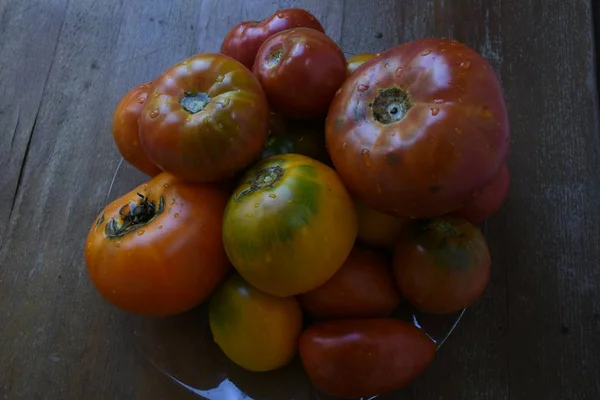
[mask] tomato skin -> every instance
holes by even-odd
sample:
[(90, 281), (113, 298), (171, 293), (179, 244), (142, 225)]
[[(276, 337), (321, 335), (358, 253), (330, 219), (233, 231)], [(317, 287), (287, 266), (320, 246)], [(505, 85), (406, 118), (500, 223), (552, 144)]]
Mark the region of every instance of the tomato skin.
[(299, 341), (299, 352), (306, 371), (313, 385), (326, 394), (342, 398), (365, 398), (398, 390), (417, 378), (433, 360), (437, 348), (432, 340), (422, 331), (411, 324), (402, 320), (387, 318), (349, 319), (324, 322), (307, 328), (301, 335)]
[(400, 295), (395, 283), (390, 260), (375, 251), (356, 245), (342, 266), (335, 275), (322, 285), (311, 291), (298, 296), (299, 303), (311, 316), (320, 319), (383, 317), (390, 315), (400, 304)]
[(142, 111), (149, 90), (151, 86), (151, 82), (147, 82), (133, 88), (122, 97), (115, 109), (112, 122), (112, 132), (114, 140), (120, 153), (126, 161), (145, 174), (151, 176), (155, 176), (162, 172), (148, 157), (145, 153), (140, 144), (138, 132), (138, 118)]
[(506, 200), (508, 196), (510, 188), (510, 176), (507, 164), (504, 163), (497, 176), (481, 190), (481, 193), (465, 206), (452, 213), (451, 215), (465, 219), (472, 223), (478, 223), (482, 222), (497, 212)]
[(347, 76), (350, 76), (359, 67), (367, 61), (377, 56), (379, 53), (360, 53), (350, 57), (347, 61)]
[(297, 349), (297, 341), (302, 328), (302, 312), (295, 298), (291, 297), (283, 298), (270, 295), (257, 289), (245, 281), (237, 274), (233, 274), (212, 296), (209, 307), (209, 324), (215, 341), (229, 359), (246, 370), (253, 371), (267, 371), (279, 368), (289, 363), (296, 353)]
[(255, 160), (263, 149), (268, 132), (269, 108), (263, 91), (253, 74), (235, 60), (222, 54), (202, 53), (191, 57), (169, 68), (155, 80), (139, 120), (140, 138), (142, 146), (152, 161), (164, 170), (183, 180), (198, 182), (213, 182), (229, 178)]
[(476, 192), (497, 174), (509, 151), (509, 129), (507, 113), (501, 87), (493, 68), (480, 54), (460, 43), (444, 39), (421, 39), (394, 47), (361, 65), (345, 82), (331, 104), (326, 125), (327, 147), (336, 169), (351, 192), (371, 207), (389, 214), (413, 218), (438, 216), (454, 211), (468, 203)]
[(297, 28), (280, 32), (266, 40), (258, 51), (254, 64), (253, 71), (258, 78), (268, 98), (269, 103), (274, 110), (289, 118), (306, 119), (322, 117), (326, 115), (330, 103), (346, 77), (346, 61), (343, 53), (339, 47), (333, 40), (323, 33), (309, 28)]
[(314, 289), (327, 281), (340, 268), (352, 249), (356, 237), (357, 223), (352, 201), (338, 175), (329, 167), (308, 157), (297, 154), (283, 154), (261, 160), (246, 174), (228, 202), (223, 219), (223, 240), (228, 257), (240, 275), (252, 285), (270, 294), (283, 297), (296, 295)]
[(404, 227), (410, 220), (406, 218), (389, 215), (381, 212), (373, 208), (368, 206), (358, 199), (355, 198), (355, 202), (358, 219), (358, 229), (357, 240), (365, 244), (376, 247), (391, 248), (395, 245), (398, 237)]
[(405, 237), (400, 237), (394, 251), (394, 273), (399, 288), (406, 299), (422, 312), (433, 314), (448, 314), (457, 312), (473, 304), (483, 293), (490, 279), (491, 260), (486, 240), (478, 228), (464, 220), (453, 217), (441, 217), (435, 219), (415, 221), (407, 230)]
[(314, 15), (305, 10), (298, 8), (288, 8), (277, 11), (269, 17), (259, 22), (253, 21), (244, 21), (233, 27), (227, 34), (221, 46), (220, 52), (229, 56), (237, 60), (250, 69), (252, 69), (256, 55), (261, 45), (270, 37), (279, 32), (289, 29), (301, 27), (305, 27), (324, 32), (324, 28)]
[[(195, 307), (206, 299), (231, 268), (225, 253), (221, 238), (221, 220), (227, 200), (226, 193), (210, 185), (191, 184), (178, 180), (168, 173), (162, 173), (107, 205), (94, 222), (88, 234), (85, 249), (85, 259), (88, 273), (95, 287), (108, 302), (125, 311), (148, 316), (164, 316), (177, 314)], [(114, 228), (127, 222), (120, 213), (131, 209), (131, 204), (139, 204), (140, 200), (138, 193), (153, 203), (156, 210), (160, 209), (160, 200), (162, 196), (163, 211), (145, 224), (138, 224), (134, 230), (117, 232)]]

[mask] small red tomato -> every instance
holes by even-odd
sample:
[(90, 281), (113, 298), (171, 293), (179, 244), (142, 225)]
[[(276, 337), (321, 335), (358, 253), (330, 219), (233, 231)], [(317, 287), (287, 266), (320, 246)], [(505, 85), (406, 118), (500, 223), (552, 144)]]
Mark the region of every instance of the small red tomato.
[(398, 237), (403, 228), (409, 220), (408, 218), (394, 216), (386, 214), (366, 205), (361, 201), (355, 198), (355, 202), (358, 219), (358, 231), (357, 240), (368, 245), (378, 247), (392, 248), (396, 243)]
[(397, 283), (404, 297), (420, 311), (433, 314), (448, 314), (457, 312), (470, 305), (479, 298), (484, 291), (490, 278), (490, 255), (486, 240), (479, 229), (465, 220), (452, 217), (442, 217), (434, 219), (414, 221), (406, 230), (406, 235), (399, 238), (394, 251), (394, 271)]
[(253, 69), (267, 96), (271, 107), (286, 117), (308, 119), (326, 116), (330, 103), (346, 77), (346, 62), (343, 52), (333, 40), (323, 33), (313, 29), (305, 28), (298, 28), (281, 32), (273, 36), (263, 43), (257, 54)]
[(257, 159), (264, 147), (268, 133), (269, 111), (266, 97), (255, 76), (237, 61), (223, 54), (202, 53), (193, 56), (169, 68), (155, 80), (139, 120), (140, 141), (149, 158), (158, 166), (182, 180), (197, 182), (215, 182), (231, 177)]
[(360, 53), (350, 57), (347, 61), (347, 76), (349, 76), (360, 66), (367, 61), (379, 55), (375, 53)]
[(142, 148), (140, 144), (138, 132), (138, 119), (144, 106), (151, 85), (151, 81), (135, 87), (123, 96), (114, 111), (112, 125), (112, 131), (115, 142), (120, 153), (126, 161), (142, 172), (151, 176), (155, 176), (162, 172), (148, 157)]
[(342, 266), (332, 278), (318, 288), (298, 296), (301, 305), (314, 317), (321, 319), (383, 317), (387, 316), (398, 307), (400, 300), (400, 295), (395, 283), (390, 260), (374, 251), (361, 247), (355, 246)]
[(307, 328), (301, 335), (299, 341), (299, 351), (302, 362), (309, 378), (315, 387), (328, 395), (344, 398), (365, 398), (398, 390), (417, 378), (434, 359), (436, 348), (434, 342), (422, 331), (406, 321), (388, 318), (376, 319), (350, 319), (324, 322)]
[(478, 223), (483, 221), (499, 210), (508, 196), (510, 185), (510, 175), (506, 162), (502, 167), (498, 175), (487, 185), (482, 189), (481, 193), (468, 204), (460, 209), (451, 214), (454, 216), (463, 218), (472, 223)]
[(305, 27), (324, 32), (324, 28), (318, 20), (312, 14), (305, 10), (297, 8), (290, 8), (277, 11), (269, 17), (261, 21), (244, 21), (233, 27), (227, 34), (221, 46), (220, 52), (234, 58), (251, 70), (258, 50), (265, 40), (277, 33), (285, 30), (300, 27)]

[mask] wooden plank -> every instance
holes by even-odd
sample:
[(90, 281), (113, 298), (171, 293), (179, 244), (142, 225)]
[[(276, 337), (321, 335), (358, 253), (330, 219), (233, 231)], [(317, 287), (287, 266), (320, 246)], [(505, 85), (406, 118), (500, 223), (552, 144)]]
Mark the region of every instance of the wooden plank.
[[(131, 87), (155, 76), (169, 65), (189, 56), (195, 37), (189, 34), (198, 14), (199, 3), (193, 0), (172, 2), (100, 2), (88, 0), (70, 2), (64, 18), (66, 2), (12, 2), (4, 15), (18, 25), (5, 31), (16, 37), (19, 32), (27, 34), (20, 44), (12, 39), (2, 46), (2, 59), (11, 60), (13, 50), (24, 59), (5, 73), (2, 68), (2, 101), (19, 101), (22, 117), (17, 139), (18, 148), (24, 149), (29, 140), (28, 155), (20, 177), (20, 189), (12, 211), (10, 231), (0, 252), (0, 263), (2, 267), (0, 321), (0, 358), (7, 361), (0, 366), (0, 394), (12, 399), (49, 398), (134, 398), (138, 392), (142, 361), (132, 343), (132, 332), (139, 321), (112, 308), (100, 299), (88, 281), (83, 260), (83, 245), (89, 224), (106, 201), (109, 188), (119, 157), (110, 134), (111, 114), (120, 97)], [(36, 48), (45, 56), (47, 46), (54, 61), (49, 72), (35, 128), (29, 114), (36, 114), (35, 93), (25, 100), (28, 77), (15, 73), (24, 70), (35, 76)], [(129, 185), (143, 176), (129, 175), (114, 193), (129, 189)], [(4, 90), (4, 80), (15, 80), (15, 89)], [(22, 17), (38, 17), (18, 20), (17, 10), (30, 8)], [(57, 46), (52, 39), (56, 34), (60, 33)], [(31, 131), (31, 139), (21, 137)], [(10, 110), (12, 122), (16, 111)]]

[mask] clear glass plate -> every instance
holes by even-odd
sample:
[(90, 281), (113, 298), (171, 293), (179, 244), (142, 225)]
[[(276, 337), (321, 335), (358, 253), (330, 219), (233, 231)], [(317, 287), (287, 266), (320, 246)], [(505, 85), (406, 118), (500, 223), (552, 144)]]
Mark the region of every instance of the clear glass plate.
[[(297, 356), (288, 366), (272, 372), (256, 373), (247, 371), (230, 362), (213, 341), (209, 327), (206, 306), (201, 306), (184, 314), (165, 318), (150, 318), (131, 316), (133, 324), (127, 326), (131, 327), (135, 345), (150, 364), (180, 387), (197, 395), (199, 399), (216, 400), (289, 400), (328, 399), (328, 397), (317, 392), (310, 383)], [(395, 313), (396, 317), (410, 321), (429, 335), (437, 343), (438, 351), (456, 327), (466, 310), (450, 316), (436, 316), (420, 314), (405, 304)], [(121, 160), (116, 170), (106, 199), (107, 203), (128, 192), (149, 179), (126, 162)]]

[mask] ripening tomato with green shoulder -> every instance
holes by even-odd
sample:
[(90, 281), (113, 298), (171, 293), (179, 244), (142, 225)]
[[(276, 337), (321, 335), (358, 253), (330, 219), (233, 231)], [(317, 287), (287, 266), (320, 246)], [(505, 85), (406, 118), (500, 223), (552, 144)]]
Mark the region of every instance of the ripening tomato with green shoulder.
[(350, 57), (347, 61), (347, 76), (350, 76), (359, 67), (367, 61), (377, 56), (379, 53), (360, 53)]
[(223, 247), (221, 233), (222, 216), (228, 199), (226, 192), (212, 185), (186, 183), (167, 173), (162, 173), (107, 205), (93, 223), (87, 237), (85, 251), (85, 262), (90, 279), (101, 295), (110, 303), (121, 309), (138, 314), (152, 316), (164, 316), (177, 314), (188, 310), (202, 303), (213, 291), (231, 268)]
[(353, 203), (343, 183), (335, 171), (319, 161), (297, 154), (283, 154), (269, 157), (260, 161), (249, 170), (229, 200), (223, 217), (223, 241), (228, 257), (239, 274), (252, 285), (270, 294), (282, 297), (296, 295), (313, 289), (327, 281), (342, 265), (353, 247), (357, 232), (357, 221)]
[(112, 134), (118, 149), (120, 153), (126, 161), (142, 172), (150, 176), (155, 176), (162, 172), (147, 156), (140, 143), (138, 131), (138, 120), (144, 106), (149, 91), (151, 86), (151, 82), (147, 82), (133, 88), (124, 95), (116, 106), (113, 116), (112, 125)]
[(406, 299), (422, 312), (433, 314), (449, 314), (457, 312), (471, 305), (483, 294), (490, 278), (491, 259), (488, 246), (484, 236), (478, 228), (465, 220), (455, 217), (446, 216), (431, 219), (415, 220), (405, 229), (405, 235), (399, 237), (394, 252), (394, 272), (398, 286)]
[(302, 307), (313, 317), (320, 319), (360, 318), (389, 316), (400, 304), (400, 294), (394, 280), (391, 259), (380, 253), (362, 246), (355, 246), (341, 268), (324, 284), (306, 293), (301, 294), (297, 297)]
[(231, 361), (249, 371), (267, 371), (277, 369), (289, 363), (297, 352), (297, 341), (302, 328), (302, 312), (299, 305), (294, 297), (283, 298), (268, 294), (254, 287), (237, 274), (233, 274), (217, 289), (211, 298), (209, 305), (209, 324), (214, 340), (221, 349)]
[(331, 103), (326, 124), (326, 143), (335, 168), (352, 194), (371, 207), (388, 214), (411, 218), (434, 217), (450, 213), (466, 205), (478, 191), (498, 173), (509, 152), (510, 140), (508, 115), (501, 85), (493, 67), (481, 54), (461, 43), (447, 39), (427, 38), (404, 43), (389, 49), (367, 61), (345, 80), (340, 90)]
[(328, 395), (338, 398), (369, 398), (399, 390), (421, 375), (434, 359), (437, 345), (422, 331), (407, 321), (393, 318), (370, 318), (368, 319), (345, 319), (323, 322), (313, 325), (304, 330), (299, 339), (299, 353), (305, 370), (310, 380), (316, 388)]
[(214, 182), (230, 178), (258, 158), (263, 149), (268, 134), (269, 110), (265, 95), (256, 77), (239, 62), (225, 55), (209, 53), (199, 53), (169, 68), (155, 80), (139, 119), (139, 133), (142, 146), (149, 158), (159, 167), (181, 179), (196, 182)]

